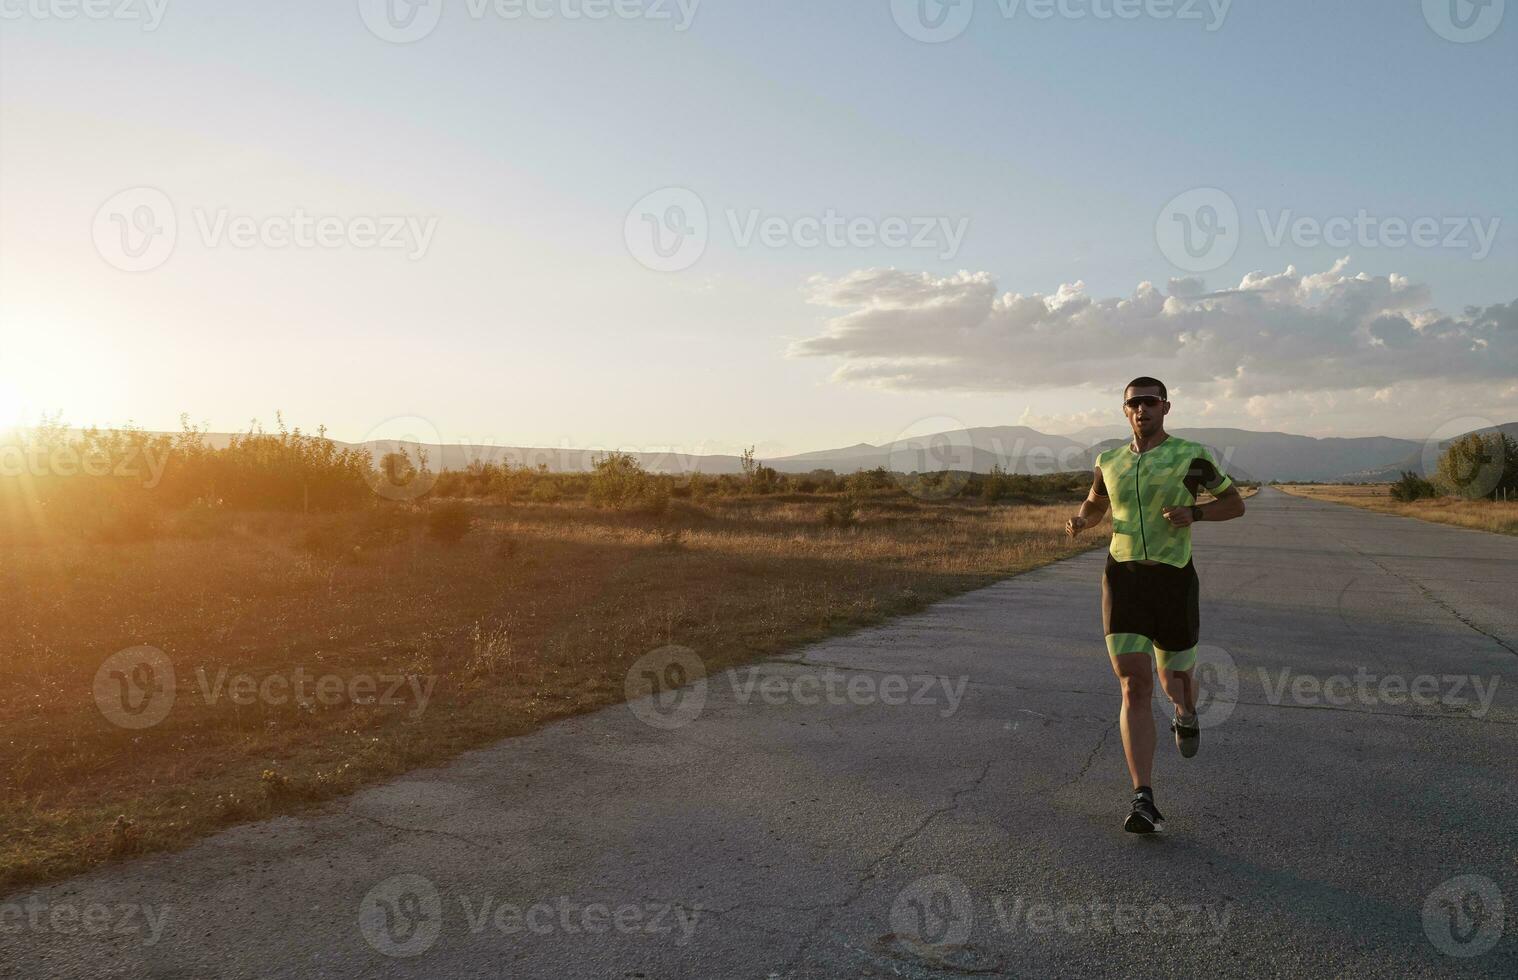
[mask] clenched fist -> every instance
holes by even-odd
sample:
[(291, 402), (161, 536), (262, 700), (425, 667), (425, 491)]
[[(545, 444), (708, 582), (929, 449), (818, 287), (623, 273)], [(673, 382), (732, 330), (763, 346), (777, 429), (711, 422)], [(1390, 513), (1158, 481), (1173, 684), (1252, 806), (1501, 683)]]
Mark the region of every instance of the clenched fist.
[(1067, 535), (1073, 538), (1082, 530), (1088, 526), (1088, 521), (1078, 514), (1070, 517), (1066, 524), (1066, 531)]
[(1162, 512), (1164, 516), (1171, 525), (1179, 528), (1189, 526), (1195, 522), (1192, 508), (1188, 506), (1165, 507)]

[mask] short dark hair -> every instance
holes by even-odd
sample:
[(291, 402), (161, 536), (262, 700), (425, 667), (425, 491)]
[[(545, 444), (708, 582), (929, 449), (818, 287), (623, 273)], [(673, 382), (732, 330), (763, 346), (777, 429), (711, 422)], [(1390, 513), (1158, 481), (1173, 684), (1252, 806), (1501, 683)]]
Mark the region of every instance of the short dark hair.
[(1145, 376), (1141, 376), (1133, 380), (1125, 387), (1124, 392), (1135, 387), (1154, 387), (1159, 389), (1161, 400), (1168, 400), (1168, 393), (1165, 384), (1157, 379)]

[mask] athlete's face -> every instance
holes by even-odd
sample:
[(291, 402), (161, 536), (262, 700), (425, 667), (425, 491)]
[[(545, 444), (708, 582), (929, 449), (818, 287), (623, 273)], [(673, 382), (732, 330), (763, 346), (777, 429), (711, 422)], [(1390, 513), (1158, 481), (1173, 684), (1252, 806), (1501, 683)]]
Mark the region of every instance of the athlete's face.
[(1160, 431), (1164, 417), (1168, 412), (1170, 405), (1161, 395), (1160, 390), (1155, 387), (1130, 387), (1124, 394), (1124, 411), (1136, 436), (1147, 437)]

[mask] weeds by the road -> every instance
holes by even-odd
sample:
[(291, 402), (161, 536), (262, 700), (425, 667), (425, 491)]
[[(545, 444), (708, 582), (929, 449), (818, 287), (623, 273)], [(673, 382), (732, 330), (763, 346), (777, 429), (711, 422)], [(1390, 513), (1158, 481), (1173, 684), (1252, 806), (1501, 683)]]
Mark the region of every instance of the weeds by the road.
[(1393, 499), (1388, 485), (1283, 485), (1277, 486), (1282, 491), (1305, 497), (1356, 506), (1366, 509), (1429, 521), (1502, 534), (1518, 535), (1518, 501), (1471, 500), (1452, 497), (1441, 497), (1404, 502)]

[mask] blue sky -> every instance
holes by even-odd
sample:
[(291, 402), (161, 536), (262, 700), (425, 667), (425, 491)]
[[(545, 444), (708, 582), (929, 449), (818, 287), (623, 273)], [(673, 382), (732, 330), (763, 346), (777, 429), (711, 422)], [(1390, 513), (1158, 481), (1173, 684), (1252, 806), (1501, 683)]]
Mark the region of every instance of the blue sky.
[[(221, 430), (282, 408), (290, 419), (356, 440), (396, 414), (425, 417), (445, 439), (723, 451), (755, 441), (773, 454), (890, 437), (927, 419), (1068, 429), (1117, 417), (1115, 388), (1133, 374), (1171, 372), (1178, 422), (1331, 434), (1425, 435), (1456, 414), (1518, 419), (1513, 303), (1518, 297), (1517, 14), (1472, 44), (1440, 38), (1420, 2), (1236, 2), (1199, 20), (1099, 18), (1113, 0), (1066, 0), (1075, 17), (1004, 16), (996, 0), (979, 0), (964, 32), (942, 44), (916, 41), (899, 27), (890, 2), (702, 2), (684, 31), (672, 1), (655, 17), (571, 19), (583, 0), (541, 0), (544, 17), (471, 16), (467, 0), (443, 0), (437, 27), (414, 43), (390, 44), (367, 28), (356, 3), (167, 3), (160, 24), (57, 18), (58, 0), (12, 0), (0, 29), (0, 323), (11, 384), (0, 411), (62, 410), (71, 421), (173, 426), (183, 410)], [(1210, 261), (1184, 304), (1135, 318), (1117, 302), (1186, 275), (1157, 241), (1157, 218), (1174, 197), (1193, 188), (1218, 188), (1239, 210), (1230, 258)], [(202, 230), (219, 213), (263, 223), (300, 210), (330, 217), (405, 216), (433, 227), (426, 249), (234, 247)], [(91, 224), (120, 190), (160, 190), (180, 224), (172, 256), (148, 271), (126, 272), (101, 255)], [(659, 188), (686, 188), (705, 206), (707, 243), (692, 265), (670, 273), (645, 268), (625, 238), (629, 208)], [(734, 222), (778, 218), (789, 241), (799, 222), (832, 214), (878, 229), (889, 218), (961, 228), (959, 247), (740, 245)], [(1442, 240), (1466, 218), (1494, 233), (1421, 248), (1378, 236), (1339, 248), (1299, 234), (1272, 244), (1258, 211), (1269, 221), (1349, 217), (1438, 222)], [(1089, 301), (1029, 320), (999, 309), (993, 296), (1052, 296), (1077, 281)], [(1265, 311), (1203, 296), (1294, 266), (1297, 279), (1269, 280)], [(982, 278), (967, 311), (945, 299), (961, 270)], [(895, 282), (861, 273), (888, 267), (914, 278)]]

